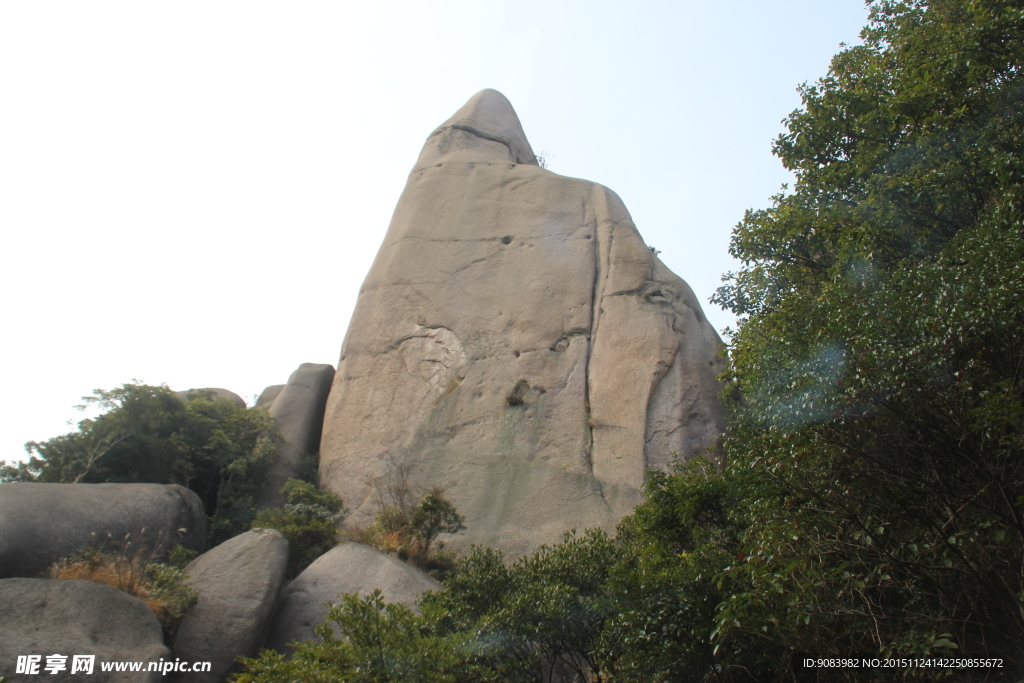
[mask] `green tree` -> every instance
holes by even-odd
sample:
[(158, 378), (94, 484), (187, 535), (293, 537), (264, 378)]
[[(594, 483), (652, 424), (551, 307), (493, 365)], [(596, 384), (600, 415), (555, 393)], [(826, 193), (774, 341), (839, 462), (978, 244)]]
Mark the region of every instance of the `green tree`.
[(771, 679), (771, 670), (760, 664), (761, 644), (734, 636), (724, 649), (712, 643), (719, 607), (724, 597), (745, 585), (738, 584), (724, 571), (743, 557), (738, 540), (745, 527), (733, 515), (746, 498), (738, 476), (722, 477), (707, 459), (696, 458), (686, 463), (675, 462), (671, 473), (651, 472), (648, 476), (645, 501), (620, 523), (617, 535), (619, 547), (605, 587), (611, 607), (598, 644), (598, 658), (615, 681), (640, 682)]
[(179, 484), (198, 493), (211, 520), (210, 541), (215, 544), (247, 529), (255, 513), (255, 498), (276, 455), (276, 445), (281, 439), (276, 423), (264, 411), (251, 410), (214, 397), (211, 393), (195, 392), (184, 402), (166, 387), (128, 384), (110, 391), (98, 390), (84, 399), (86, 406), (95, 406), (105, 411), (97, 417), (81, 420), (76, 431), (41, 442), (25, 444), (30, 456), (27, 462), (9, 464), (0, 461), (0, 481), (29, 481), (71, 483), (150, 483)]
[(439, 535), (443, 533), (452, 534), (457, 533), (465, 529), (464, 518), (450, 501), (443, 497), (443, 490), (435, 487), (420, 500), (409, 519), (408, 525), (415, 542), (419, 545), (418, 554), (422, 556), (429, 556), (432, 545)]
[(346, 513), (342, 499), (331, 492), (318, 490), (312, 483), (290, 478), (280, 489), (286, 501), (285, 507), (259, 511), (252, 522), (251, 528), (269, 528), (279, 530), (289, 542), (289, 559), (286, 578), (293, 578), (315, 560), (337, 544), (337, 527)]
[(715, 298), (741, 317), (731, 348), (731, 382), (742, 398), (732, 409), (725, 476), (748, 482), (745, 500), (731, 512), (741, 529), (738, 548), (744, 559), (723, 570), (736, 589), (723, 598), (713, 643), (721, 647), (745, 638), (759, 638), (768, 659), (780, 666), (786, 652), (1021, 653), (1024, 632), (1024, 396), (1021, 373), (1024, 363), (1024, 77), (1024, 2), (999, 0), (874, 1), (863, 43), (835, 56), (828, 77), (802, 89), (804, 107), (791, 115), (774, 151), (797, 177), (794, 188), (775, 197), (772, 208), (749, 212), (734, 232), (731, 251), (742, 263)]

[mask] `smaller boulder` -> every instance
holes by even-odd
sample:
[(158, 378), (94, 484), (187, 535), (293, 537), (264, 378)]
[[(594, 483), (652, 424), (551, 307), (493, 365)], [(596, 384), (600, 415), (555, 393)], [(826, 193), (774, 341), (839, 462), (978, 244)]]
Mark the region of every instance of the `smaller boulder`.
[(173, 643), (174, 656), (189, 661), (207, 661), (212, 663), (210, 672), (181, 674), (175, 680), (203, 683), (218, 683), (234, 670), (237, 655), (254, 656), (262, 645), (284, 576), (288, 558), (288, 542), (279, 531), (269, 529), (255, 529), (230, 539), (193, 560), (185, 569), (191, 587), (199, 593), (199, 599), (179, 624)]
[(365, 596), (376, 589), (381, 590), (387, 602), (398, 603), (415, 609), (417, 599), (423, 591), (440, 589), (441, 585), (424, 573), (390, 556), (360, 544), (348, 542), (334, 548), (317, 559), (282, 591), (265, 646), (289, 655), (293, 650), (288, 643), (314, 638), (314, 628), (323, 622), (328, 610), (327, 603), (335, 603), (341, 593), (359, 593)]
[(265, 388), (258, 397), (255, 406), (258, 407), (263, 408), (269, 411), (278, 395), (286, 385), (272, 385)]
[(179, 397), (182, 401), (187, 401), (200, 396), (205, 392), (211, 392), (213, 399), (227, 400), (242, 408), (247, 408), (246, 403), (239, 395), (226, 389), (220, 388), (194, 388), (188, 390), (175, 392), (175, 395)]
[(285, 502), (280, 493), (281, 486), (290, 478), (300, 478), (304, 456), (318, 453), (326, 403), (335, 371), (332, 365), (325, 364), (303, 363), (290, 377), (288, 381), (274, 397), (272, 403), (267, 408), (269, 415), (277, 420), (284, 442), (277, 448), (277, 457), (267, 476), (267, 482), (259, 497), (258, 504), (261, 509), (283, 506)]
[[(149, 663), (170, 664), (170, 652), (164, 645), (160, 624), (149, 607), (139, 599), (112, 587), (90, 581), (14, 578), (0, 580), (0, 676), (6, 676), (8, 681), (46, 680), (56, 683), (88, 681), (92, 683), (154, 683), (165, 679), (161, 671), (147, 671)], [(103, 672), (101, 664), (110, 662), (142, 662), (142, 671)], [(18, 657), (39, 657), (37, 675), (27, 672), (17, 673)], [(91, 672), (75, 671), (75, 655), (94, 655)], [(52, 673), (45, 667), (50, 663), (59, 665)]]
[(118, 549), (130, 543), (133, 551), (153, 553), (160, 560), (177, 544), (199, 551), (205, 550), (206, 540), (206, 517), (202, 502), (195, 493), (178, 485), (105, 483), (101, 484), (0, 483), (0, 578), (38, 576), (57, 560), (70, 556), (89, 545), (112, 545)]

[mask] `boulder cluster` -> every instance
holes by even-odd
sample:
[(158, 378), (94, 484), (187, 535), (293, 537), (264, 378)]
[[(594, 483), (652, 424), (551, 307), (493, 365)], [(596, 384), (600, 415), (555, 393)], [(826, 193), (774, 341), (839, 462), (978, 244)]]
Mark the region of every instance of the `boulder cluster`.
[[(481, 543), (517, 557), (560, 539), (569, 528), (613, 527), (639, 503), (646, 472), (715, 448), (723, 425), (717, 376), (724, 368), (721, 343), (690, 288), (644, 243), (619, 197), (599, 184), (555, 174), (539, 165), (510, 102), (497, 91), (483, 90), (429, 136), (396, 208), (390, 228), (360, 293), (337, 367), (305, 363), (282, 385), (268, 387), (256, 402), (279, 423), (284, 440), (259, 501), (260, 508), (280, 507), (280, 485), (303, 472), (318, 452), (319, 484), (342, 497), (354, 522), (365, 525), (378, 513), (387, 492), (442, 490), (465, 518), (466, 531), (448, 543), (456, 551)], [(254, 655), (263, 645), (289, 653), (289, 643), (312, 637), (330, 602), (343, 592), (382, 590), (388, 600), (413, 606), (419, 593), (439, 586), (422, 572), (365, 546), (346, 542), (323, 555), (291, 582), (284, 581), (289, 545), (278, 531), (256, 528), (206, 551), (206, 521), (199, 497), (182, 487), (151, 484), (0, 484), (0, 674), (14, 682), (18, 656), (96, 654), (96, 661), (211, 662), (208, 673), (99, 672), (90, 681), (224, 681), (240, 655)], [(53, 563), (91, 545), (113, 542), (162, 558), (176, 545), (203, 552), (184, 568), (197, 599), (171, 636), (165, 636), (151, 608), (138, 598), (94, 581), (39, 579)], [(69, 669), (46, 676), (50, 680), (79, 680)], [(212, 395), (245, 405), (234, 393), (216, 388)]]
[[(49, 565), (91, 544), (112, 547), (119, 552), (161, 561), (174, 544), (202, 551), (207, 527), (198, 496), (182, 487), (146, 484), (0, 484), (0, 675), (11, 681), (24, 680), (17, 670), (18, 657), (39, 656), (40, 672), (53, 681), (83, 681), (81, 672), (71, 673), (72, 655), (95, 655), (92, 681), (185, 681), (203, 683), (219, 683), (237, 668), (237, 656), (254, 656), (265, 645), (289, 652), (288, 643), (312, 638), (330, 603), (342, 592), (367, 593), (380, 588), (390, 601), (412, 606), (420, 592), (440, 585), (414, 568), (370, 548), (347, 542), (332, 549), (285, 586), (288, 543), (278, 530), (255, 528), (200, 554), (183, 569), (198, 598), (168, 638), (149, 604), (125, 591), (93, 581), (37, 578)], [(209, 671), (163, 671), (164, 662), (210, 662)], [(141, 672), (101, 672), (101, 663), (142, 662)], [(42, 668), (50, 655), (65, 655), (64, 670), (49, 674)]]

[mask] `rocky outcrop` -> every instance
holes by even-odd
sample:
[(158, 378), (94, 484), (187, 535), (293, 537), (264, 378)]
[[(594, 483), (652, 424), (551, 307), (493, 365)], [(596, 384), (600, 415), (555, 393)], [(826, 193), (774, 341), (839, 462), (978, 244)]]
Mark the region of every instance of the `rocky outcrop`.
[[(164, 646), (161, 628), (151, 609), (139, 599), (112, 587), (89, 581), (74, 581), (14, 578), (0, 581), (0, 676), (6, 676), (8, 681), (46, 680), (64, 683), (82, 681), (101, 683), (155, 682), (164, 679), (160, 672), (102, 672), (101, 662), (156, 662), (169, 659), (170, 651)], [(18, 656), (39, 657), (37, 673), (16, 673)], [(74, 655), (95, 655), (91, 672), (74, 671)], [(51, 673), (46, 667), (53, 655), (63, 656), (51, 662), (64, 667)]]
[(212, 664), (210, 672), (180, 674), (178, 680), (200, 683), (220, 683), (234, 669), (237, 655), (254, 656), (265, 638), (276, 599), (284, 577), (288, 558), (288, 543), (279, 531), (267, 529), (255, 529), (231, 539), (193, 560), (185, 569), (191, 587), (198, 592), (199, 600), (189, 610), (179, 625), (174, 638), (173, 649), (175, 656), (188, 661), (206, 661)]
[(261, 508), (278, 507), (285, 503), (279, 492), (280, 487), (290, 478), (295, 478), (299, 475), (303, 458), (319, 452), (325, 406), (334, 374), (334, 367), (326, 364), (303, 363), (290, 377), (287, 384), (275, 395), (267, 412), (277, 420), (284, 442), (278, 447), (277, 458), (268, 475), (267, 483), (258, 503)]
[(288, 643), (314, 638), (314, 627), (324, 622), (328, 603), (336, 602), (340, 593), (358, 593), (365, 595), (380, 588), (386, 601), (413, 607), (419, 595), (425, 591), (440, 588), (440, 584), (418, 570), (394, 558), (362, 545), (349, 542), (335, 547), (312, 563), (282, 591), (265, 646), (286, 653), (291, 653)]
[(343, 497), (354, 522), (366, 523), (378, 509), (376, 490), (400, 473), (417, 492), (440, 484), (466, 518), (467, 530), (451, 542), (457, 548), (480, 542), (516, 556), (560, 539), (565, 529), (601, 526), (608, 530), (638, 502), (647, 470), (666, 467), (676, 453), (684, 459), (716, 445), (723, 422), (716, 377), (724, 368), (720, 341), (690, 288), (657, 258), (640, 236), (621, 200), (607, 187), (540, 169), (511, 104), (498, 92), (485, 89), (429, 136), (396, 208), (388, 233), (362, 288), (342, 350), (326, 410), (320, 468), (322, 483)]
[(202, 503), (194, 493), (177, 485), (140, 484), (74, 484), (0, 483), (0, 578), (37, 576), (57, 560), (71, 555), (87, 545), (110, 545), (119, 549), (130, 541), (133, 552), (151, 551), (160, 556), (179, 544), (202, 551), (206, 542), (206, 518)]
[(194, 388), (188, 390), (175, 392), (175, 395), (179, 397), (182, 401), (187, 401), (200, 396), (205, 396), (207, 392), (215, 399), (230, 401), (239, 407), (246, 408), (246, 403), (241, 397), (227, 389), (219, 388)]

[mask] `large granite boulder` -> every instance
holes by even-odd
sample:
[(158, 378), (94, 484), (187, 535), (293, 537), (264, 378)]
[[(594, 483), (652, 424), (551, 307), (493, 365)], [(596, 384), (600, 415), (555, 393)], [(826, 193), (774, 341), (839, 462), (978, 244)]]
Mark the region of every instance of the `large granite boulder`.
[(378, 489), (400, 476), (415, 493), (440, 485), (466, 518), (467, 531), (451, 541), (456, 549), (479, 543), (503, 549), (513, 557), (559, 540), (566, 529), (600, 526), (608, 530), (637, 504), (647, 470), (665, 468), (676, 454), (685, 459), (716, 445), (724, 423), (716, 376), (725, 368), (721, 342), (688, 285), (666, 267), (643, 241), (621, 200), (607, 187), (540, 169), (512, 106), (499, 92), (484, 89), (428, 138), (395, 210), (389, 230), (361, 290), (341, 352), (326, 411), (320, 463), (321, 483), (343, 497), (353, 522), (367, 524), (379, 507)]
[[(170, 659), (170, 652), (164, 645), (160, 624), (148, 606), (139, 599), (112, 587), (89, 581), (75, 581), (14, 578), (0, 580), (0, 676), (6, 676), (9, 682), (42, 680), (66, 683), (85, 681), (100, 683), (154, 682), (164, 680), (162, 672), (103, 672), (101, 664), (109, 662), (141, 662), (145, 670), (149, 663)], [(75, 655), (95, 655), (91, 675), (82, 670), (73, 673)], [(39, 657), (37, 673), (17, 673), (18, 657)], [(53, 661), (62, 665), (63, 669), (52, 673), (45, 668), (54, 654), (64, 657)]]
[(303, 458), (318, 452), (323, 425), (324, 410), (334, 374), (334, 366), (323, 364), (303, 363), (291, 376), (288, 381), (274, 397), (268, 409), (270, 416), (276, 419), (285, 442), (278, 447), (277, 457), (268, 474), (267, 482), (260, 496), (259, 507), (265, 508), (282, 506), (285, 502), (279, 491), (280, 487), (290, 478), (299, 478)]
[(224, 400), (234, 403), (237, 407), (246, 408), (246, 403), (239, 395), (226, 389), (220, 388), (195, 388), (187, 390), (175, 392), (175, 395), (179, 397), (182, 401), (188, 401), (198, 397), (204, 397), (208, 395), (215, 399)]
[(178, 544), (200, 551), (206, 547), (206, 518), (202, 503), (192, 491), (176, 485), (140, 484), (78, 484), (0, 483), (0, 578), (37, 576), (57, 560), (68, 556), (89, 545), (108, 545), (122, 550), (128, 542), (133, 552), (151, 552), (161, 556)]
[(175, 657), (190, 661), (206, 661), (212, 664), (210, 672), (179, 674), (177, 680), (199, 683), (218, 683), (234, 670), (236, 656), (255, 656), (265, 638), (278, 593), (284, 578), (288, 557), (288, 543), (279, 531), (268, 529), (255, 529), (228, 540), (195, 559), (185, 568), (191, 587), (198, 592), (199, 598), (182, 619), (175, 634), (173, 648)]
[(377, 589), (381, 590), (386, 601), (414, 608), (418, 596), (426, 590), (435, 590), (441, 587), (439, 583), (422, 572), (390, 556), (360, 544), (348, 542), (334, 548), (316, 560), (283, 590), (266, 641), (266, 647), (285, 653), (291, 653), (289, 643), (314, 638), (314, 627), (324, 622), (329, 603), (335, 603), (341, 593), (359, 593), (365, 596)]

